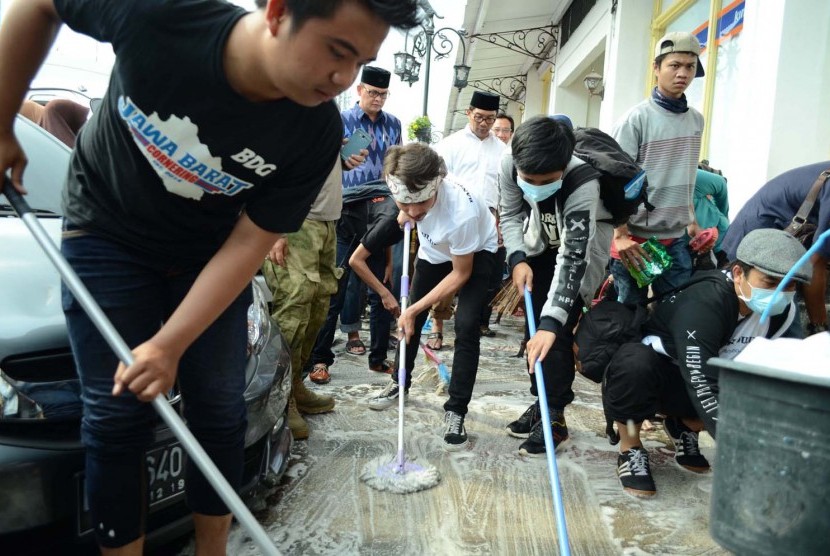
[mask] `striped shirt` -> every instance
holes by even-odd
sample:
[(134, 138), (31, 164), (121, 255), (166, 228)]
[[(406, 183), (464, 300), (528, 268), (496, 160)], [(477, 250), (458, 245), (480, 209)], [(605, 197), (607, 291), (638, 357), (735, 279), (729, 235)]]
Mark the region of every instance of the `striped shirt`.
[(368, 132), (373, 139), (368, 148), (369, 153), (364, 163), (354, 169), (343, 172), (343, 188), (346, 189), (381, 179), (385, 154), (389, 147), (401, 144), (401, 124), (399, 119), (389, 113), (381, 111), (373, 123), (369, 117), (356, 102), (354, 107), (341, 113), (344, 129), (344, 137), (349, 138), (357, 128), (361, 128)]
[(650, 97), (630, 109), (612, 131), (612, 135), (626, 152), (636, 159), (646, 173), (648, 181), (648, 200), (656, 208), (649, 212), (642, 206), (637, 214), (631, 217), (628, 224), (629, 232), (633, 235), (645, 238), (654, 236), (661, 240), (683, 237), (687, 225), (693, 221), (693, 196), (704, 122), (701, 114), (693, 108), (684, 113), (675, 113), (658, 106)]

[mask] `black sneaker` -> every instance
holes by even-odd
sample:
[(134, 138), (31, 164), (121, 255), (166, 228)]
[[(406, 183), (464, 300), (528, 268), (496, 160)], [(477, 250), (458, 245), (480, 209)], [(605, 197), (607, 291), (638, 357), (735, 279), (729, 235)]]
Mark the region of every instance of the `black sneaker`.
[(531, 404), (523, 414), (516, 420), (507, 425), (507, 431), (508, 435), (518, 438), (526, 438), (529, 436), (534, 424), (540, 421), (540, 411), (538, 399), (535, 403)]
[(445, 426), (443, 439), (444, 443), (444, 449), (448, 451), (455, 451), (463, 449), (468, 444), (468, 438), (464, 424), (465, 416), (452, 411), (446, 411), (444, 418), (444, 422)]
[[(370, 398), (368, 404), (371, 409), (376, 410), (383, 410), (398, 403), (399, 391), (400, 391), (398, 383), (392, 380), (386, 385), (386, 386), (377, 396)], [(406, 389), (403, 394), (407, 396), (410, 390)]]
[(666, 417), (663, 423), (664, 430), (675, 446), (675, 461), (683, 468), (696, 473), (707, 473), (710, 469), (710, 464), (700, 452), (699, 446), (698, 433), (691, 430), (683, 423), (681, 419), (673, 417)]
[[(544, 437), (544, 427), (540, 418), (533, 425), (533, 427), (527, 439), (519, 446), (519, 455), (537, 457), (546, 455), (546, 449)], [(563, 411), (554, 411), (551, 423), (551, 428), (555, 450), (558, 450), (569, 437), (568, 430)]]
[(624, 491), (634, 496), (643, 497), (648, 497), (656, 495), (656, 487), (650, 471), (649, 460), (646, 450), (642, 447), (633, 447), (627, 451), (618, 455), (618, 461), (617, 474)]

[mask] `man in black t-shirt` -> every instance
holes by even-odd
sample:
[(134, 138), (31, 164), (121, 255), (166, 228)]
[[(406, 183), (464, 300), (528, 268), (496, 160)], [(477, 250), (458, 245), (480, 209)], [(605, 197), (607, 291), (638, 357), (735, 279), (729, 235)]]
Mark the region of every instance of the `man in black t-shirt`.
[[(367, 231), (361, 239), (359, 244), (349, 259), (349, 264), (358, 277), (373, 291), (374, 295), (386, 311), (397, 319), (400, 315), (400, 307), (398, 301), (390, 288), (392, 287), (383, 269), (383, 258), (378, 262), (376, 255), (380, 253), (384, 253), (403, 239), (403, 233), (397, 219), (399, 211), (392, 197), (385, 197), (377, 206), (377, 217), (371, 222)], [(372, 370), (391, 372), (388, 364), (384, 361), (384, 368), (373, 368)], [(387, 331), (390, 326), (387, 321)], [(376, 310), (373, 304), (372, 311)]]
[[(151, 443), (155, 416), (148, 402), (178, 383), (185, 401), (185, 417), (199, 442), (235, 488), (241, 483), (246, 422), (243, 395), (249, 282), (280, 234), (298, 230), (331, 168), (318, 162), (335, 159), (342, 137), (342, 124), (332, 99), (354, 81), (361, 66), (374, 59), (391, 25), (407, 28), (416, 25), (416, 0), (343, 0), (337, 1), (257, 0), (258, 10), (250, 13), (221, 0), (19, 0), (5, 12), (0, 42), (0, 162), (19, 191), (26, 158), (12, 132), (14, 116), (61, 23), (113, 46), (117, 58), (103, 103), (78, 136), (64, 194), (66, 236), (61, 250), (134, 352), (134, 364), (121, 366), (68, 291), (63, 297), (70, 340), (81, 379), (85, 407), (81, 433), (86, 450), (86, 493), (99, 545), (128, 554), (142, 553), (146, 505), (144, 452)], [(188, 465), (186, 496), (194, 515), (197, 553), (225, 546), (232, 516), (196, 467)]]

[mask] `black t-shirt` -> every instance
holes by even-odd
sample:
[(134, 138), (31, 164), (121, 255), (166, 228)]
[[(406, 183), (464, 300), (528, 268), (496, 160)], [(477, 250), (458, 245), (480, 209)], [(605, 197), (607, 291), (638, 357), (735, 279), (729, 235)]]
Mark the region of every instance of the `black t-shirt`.
[(557, 250), (561, 244), (558, 228), (556, 224), (556, 212), (557, 194), (552, 196), (538, 203), (537, 204), (540, 214), (541, 225), (544, 229), (549, 240), (545, 250)]
[(298, 230), (331, 169), (319, 161), (335, 159), (343, 132), (339, 113), (332, 102), (309, 109), (286, 99), (253, 103), (235, 92), (227, 81), (223, 65), (223, 51), (232, 28), (247, 12), (220, 0), (54, 0), (62, 19), (74, 30), (112, 44), (117, 58), (102, 106), (81, 132), (71, 163), (64, 196), (66, 216), (73, 224), (152, 254), (177, 260), (206, 261), (223, 244), (243, 210), (257, 226), (272, 232), (290, 232)]
[(369, 214), (368, 228), (360, 242), (372, 255), (382, 254), (385, 249), (398, 243), (403, 237), (403, 232), (396, 220), (399, 212), (397, 206), (391, 196), (382, 198), (372, 199)]

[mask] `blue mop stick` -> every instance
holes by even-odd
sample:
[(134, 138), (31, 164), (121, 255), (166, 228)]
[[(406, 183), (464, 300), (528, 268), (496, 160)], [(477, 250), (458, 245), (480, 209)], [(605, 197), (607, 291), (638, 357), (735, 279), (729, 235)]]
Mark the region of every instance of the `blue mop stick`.
[[(806, 252), (785, 275), (774, 291), (772, 298), (773, 302), (791, 279), (794, 274), (802, 265), (806, 263), (809, 259), (822, 245), (827, 238), (830, 237), (830, 230), (826, 230), (816, 239), (811, 247)], [(763, 312), (759, 321), (763, 323), (767, 320), (772, 304), (771, 302)]]
[[(549, 408), (546, 393), (541, 361), (537, 360), (534, 367), (534, 371), (540, 405), (547, 460), (555, 513), (559, 545), (559, 553), (563, 556), (570, 556), (569, 542), (562, 498), (561, 486), (558, 478), (558, 474)], [(524, 293), (525, 306), (530, 338), (536, 334), (536, 325), (534, 321), (534, 313), (530, 291), (525, 288)]]

